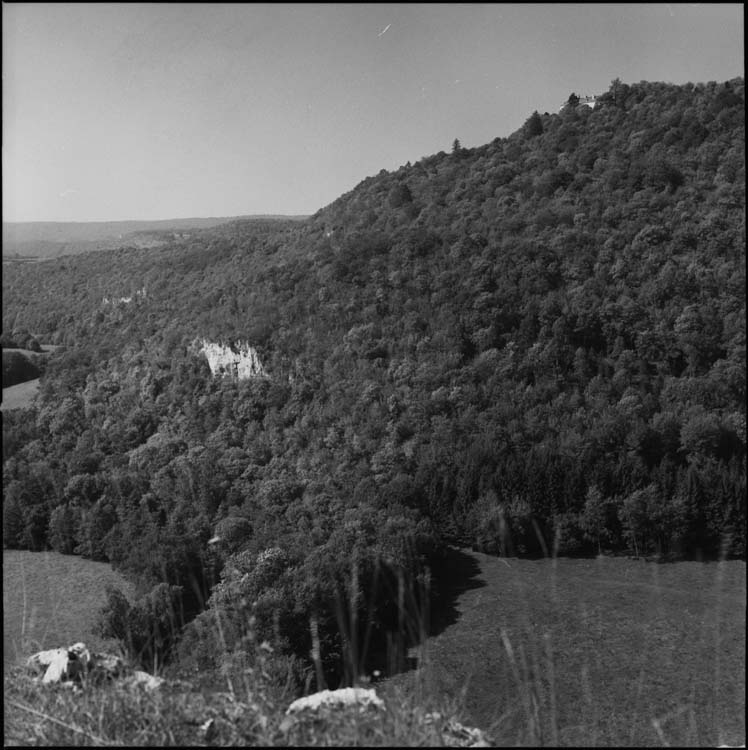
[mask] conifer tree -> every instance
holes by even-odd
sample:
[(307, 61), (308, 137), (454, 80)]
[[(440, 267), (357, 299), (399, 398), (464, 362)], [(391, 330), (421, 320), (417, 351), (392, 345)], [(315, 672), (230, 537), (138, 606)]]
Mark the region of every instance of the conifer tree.
[(536, 109), (532, 114), (526, 123), (525, 128), (527, 135), (531, 138), (539, 135), (543, 133), (543, 125), (542, 120)]

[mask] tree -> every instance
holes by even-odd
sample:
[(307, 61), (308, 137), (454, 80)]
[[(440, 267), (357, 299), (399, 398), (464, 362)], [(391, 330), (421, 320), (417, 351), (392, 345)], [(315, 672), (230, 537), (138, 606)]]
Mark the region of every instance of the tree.
[(525, 132), (528, 137), (532, 138), (542, 134), (544, 130), (542, 119), (536, 109), (525, 123)]
[(459, 139), (456, 138), (453, 142), (452, 148), (452, 152), (453, 154), (457, 154), (461, 149), (461, 145)]
[(608, 501), (603, 496), (600, 490), (595, 484), (588, 488), (583, 511), (579, 517), (579, 522), (586, 538), (597, 543), (598, 550), (598, 554), (602, 554), (601, 547), (601, 537), (607, 536), (606, 522)]
[(11, 549), (17, 547), (21, 541), (24, 529), (24, 516), (17, 492), (11, 492), (11, 487), (18, 487), (20, 483), (14, 482), (4, 488), (3, 507), (3, 545)]
[(95, 628), (98, 635), (105, 638), (114, 638), (120, 641), (130, 657), (148, 669), (157, 670), (170, 655), (182, 625), (180, 612), (181, 608), (182, 587), (172, 586), (161, 582), (134, 603), (129, 602), (121, 590), (110, 585), (106, 589), (106, 602), (100, 613)]
[(77, 542), (76, 533), (79, 529), (80, 513), (76, 513), (66, 502), (53, 509), (50, 515), (48, 529), (48, 540), (53, 549), (63, 554), (72, 554), (75, 548)]
[(388, 197), (388, 201), (390, 206), (395, 209), (400, 208), (408, 204), (412, 203), (413, 198), (410, 190), (407, 184), (403, 183), (399, 183), (390, 190)]

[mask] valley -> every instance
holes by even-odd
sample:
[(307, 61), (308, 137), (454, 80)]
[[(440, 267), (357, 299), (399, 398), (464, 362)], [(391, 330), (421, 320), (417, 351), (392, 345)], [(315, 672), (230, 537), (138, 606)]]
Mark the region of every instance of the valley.
[(3, 222), (2, 231), (3, 262), (18, 262), (50, 258), (121, 247), (157, 248), (169, 242), (181, 241), (189, 238), (193, 232), (238, 220), (292, 218), (303, 221), (304, 216), (292, 217), (259, 215), (255, 216), (168, 219), (139, 221), (77, 222)]
[[(557, 114), (531, 112), (518, 130), (474, 148), (453, 147), (372, 175), (309, 217), (237, 218), (209, 225), (136, 227), (115, 246), (94, 227), (70, 236), (28, 235), (40, 262), (8, 262), (3, 268), (4, 373), (21, 376), (3, 404), (3, 540), (10, 580), (6, 650), (21, 655), (35, 641), (87, 639), (89, 622), (62, 616), (65, 603), (90, 592), (89, 615), (104, 600), (101, 637), (118, 641), (131, 663), (178, 681), (169, 708), (200, 702), (201, 724), (173, 719), (137, 694), (85, 693), (90, 704), (59, 703), (21, 679), (13, 688), (21, 711), (74, 715), (97, 741), (194, 741), (210, 713), (221, 739), (246, 744), (287, 742), (283, 713), (290, 697), (367, 680), (405, 694), (379, 738), (401, 738), (412, 720), (424, 739), (431, 709), (443, 702), (506, 744), (687, 745), (744, 742), (746, 467), (744, 80), (689, 84), (614, 82), (587, 107), (573, 94)], [(229, 722), (226, 692), (255, 706), (251, 727)], [(126, 598), (95, 586), (107, 570), (132, 586)], [(61, 347), (53, 355), (12, 351), (41, 341)], [(124, 705), (140, 723), (137, 731), (117, 720)], [(15, 713), (15, 732), (32, 731)]]

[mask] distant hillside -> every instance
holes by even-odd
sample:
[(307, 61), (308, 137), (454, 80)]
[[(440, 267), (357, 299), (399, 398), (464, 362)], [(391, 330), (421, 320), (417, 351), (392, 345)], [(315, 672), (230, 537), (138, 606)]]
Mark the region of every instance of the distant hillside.
[(150, 221), (76, 222), (2, 222), (3, 257), (44, 258), (126, 246), (145, 247), (163, 243), (163, 235), (177, 233), (181, 235), (190, 230), (205, 229), (236, 220), (297, 219), (306, 218), (301, 216), (261, 215), (251, 216), (169, 219)]
[[(151, 249), (109, 250), (3, 268), (3, 330), (24, 329), (67, 350), (50, 359), (31, 415), (9, 411), (3, 428), (11, 438), (4, 462), (4, 539), (7, 546), (78, 551), (129, 573), (146, 593), (136, 612), (111, 607), (121, 633), (139, 627), (139, 654), (178, 653), (197, 670), (217, 666), (219, 650), (239, 648), (248, 631), (309, 667), (310, 623), (314, 621), (327, 675), (342, 680), (343, 622), (367, 625), (370, 662), (384, 671), (383, 647), (397, 630), (403, 647), (419, 633), (402, 633), (438, 589), (437, 563), (450, 541), (506, 556), (626, 554), (674, 559), (746, 555), (745, 95), (743, 79), (702, 84), (614, 83), (590, 107), (570, 105), (552, 114), (530, 113), (522, 129), (476, 148), (454, 148), (370, 177), (305, 221), (231, 221)], [(227, 348), (244, 341), (257, 355), (263, 378), (215, 377), (195, 340)], [(178, 647), (160, 609), (175, 604), (190, 623)], [(157, 646), (144, 622), (164, 628)], [(223, 643), (210, 640), (219, 619)]]

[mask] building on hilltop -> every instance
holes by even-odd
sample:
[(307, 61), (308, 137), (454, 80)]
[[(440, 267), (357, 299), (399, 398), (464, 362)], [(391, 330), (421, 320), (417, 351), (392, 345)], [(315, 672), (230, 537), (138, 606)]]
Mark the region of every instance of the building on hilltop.
[(596, 106), (599, 97), (593, 96), (584, 96), (578, 97), (572, 94), (568, 100), (559, 108), (559, 113), (570, 106), (578, 107), (583, 106), (587, 106), (593, 110)]

